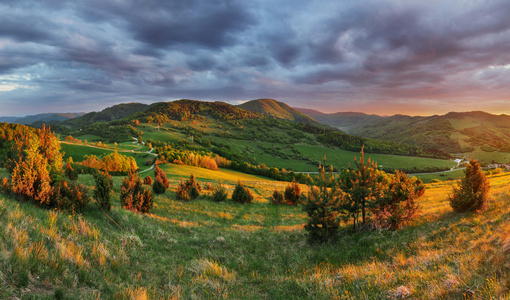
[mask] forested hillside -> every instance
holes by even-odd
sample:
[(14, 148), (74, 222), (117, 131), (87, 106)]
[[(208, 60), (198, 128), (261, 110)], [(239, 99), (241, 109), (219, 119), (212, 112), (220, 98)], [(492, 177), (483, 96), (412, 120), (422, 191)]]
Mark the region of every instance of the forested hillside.
[(293, 108), (282, 102), (279, 102), (273, 99), (259, 99), (255, 100), (249, 101), (237, 106), (246, 110), (278, 118), (297, 122), (302, 123), (315, 123), (316, 121), (311, 118), (298, 110)]

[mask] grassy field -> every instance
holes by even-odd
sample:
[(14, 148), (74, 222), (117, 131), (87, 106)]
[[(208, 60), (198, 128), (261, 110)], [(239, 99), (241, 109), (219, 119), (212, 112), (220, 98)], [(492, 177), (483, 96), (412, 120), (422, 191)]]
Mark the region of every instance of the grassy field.
[[(104, 155), (107, 155), (115, 151), (114, 149), (104, 148), (99, 148), (85, 145), (81, 144), (65, 143), (61, 143), (61, 150), (65, 153), (64, 158), (72, 157), (74, 162), (79, 162), (83, 161), (85, 155), (95, 155), (100, 158)], [(122, 146), (116, 148), (118, 152), (124, 155), (129, 156), (134, 158), (136, 162), (138, 167), (142, 170), (148, 169), (150, 166), (145, 165), (146, 160), (153, 158), (155, 156), (150, 154), (146, 153), (127, 151), (129, 150), (123, 150), (124, 145), (120, 145)], [(147, 147), (143, 147), (142, 151), (148, 149)], [(136, 148), (140, 150), (140, 147)]]
[[(29, 203), (20, 203), (10, 197), (0, 195), (0, 299), (202, 299), (215, 298), (250, 299), (395, 299), (408, 297), (418, 299), (508, 298), (510, 285), (510, 194), (508, 190), (510, 175), (505, 173), (490, 177), (492, 189), (488, 209), (482, 214), (456, 214), (451, 211), (447, 200), (453, 185), (449, 182), (427, 184), (425, 195), (419, 200), (421, 211), (419, 216), (410, 226), (395, 232), (383, 230), (351, 234), (346, 226), (337, 242), (323, 245), (308, 245), (303, 227), (306, 217), (300, 206), (275, 206), (267, 203), (267, 187), (283, 189), (288, 184), (228, 171), (202, 171), (192, 167), (168, 165), (164, 167), (172, 182), (171, 190), (157, 197), (151, 214), (143, 215), (119, 208), (119, 191), (122, 177), (114, 177), (114, 207), (108, 214), (91, 203), (82, 215), (70, 214), (37, 207)], [(201, 183), (220, 180), (230, 185), (238, 179), (250, 181), (259, 201), (243, 206), (232, 202), (213, 203), (206, 192), (197, 200), (185, 202), (175, 200), (175, 185), (179, 175), (185, 177), (193, 171)], [(80, 175), (79, 181), (93, 188), (93, 180), (91, 175)], [(6, 176), (5, 170), (0, 170), (0, 175)]]
[[(419, 168), (432, 167), (437, 167), (450, 168), (456, 166), (455, 162), (447, 160), (434, 159), (417, 157), (412, 157), (391, 155), (366, 153), (365, 156), (370, 157), (373, 161), (377, 162), (379, 167), (396, 168), (394, 169), (403, 168), (411, 168), (415, 167)], [(326, 154), (327, 164), (330, 164), (337, 168), (347, 168), (349, 165), (354, 166), (354, 157), (360, 157), (360, 153), (351, 152), (343, 150), (327, 148), (318, 146), (306, 145), (294, 145), (298, 150), (305, 155), (317, 160), (318, 162), (322, 160), (324, 154)]]

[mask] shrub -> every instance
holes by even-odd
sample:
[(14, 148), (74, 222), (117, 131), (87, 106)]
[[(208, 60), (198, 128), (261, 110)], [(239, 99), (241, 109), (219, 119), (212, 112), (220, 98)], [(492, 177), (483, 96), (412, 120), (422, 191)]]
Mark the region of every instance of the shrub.
[[(330, 172), (326, 174), (324, 166), (321, 166), (319, 175), (317, 175), (315, 181), (318, 186), (309, 186), (308, 194), (303, 207), (304, 211), (308, 214), (308, 220), (304, 227), (308, 234), (308, 240), (310, 243), (317, 242), (326, 242), (335, 238), (338, 232), (341, 220), (341, 214), (339, 208), (343, 199), (343, 192), (339, 189), (331, 168)], [(324, 162), (325, 165), (325, 157)]]
[(144, 184), (150, 185), (154, 184), (153, 183), (152, 177), (148, 176), (147, 175), (144, 179)]
[(194, 199), (198, 197), (201, 191), (201, 187), (199, 183), (197, 182), (193, 173), (191, 173), (189, 179), (184, 182), (181, 177), (181, 182), (178, 187), (177, 190), (177, 199), (183, 200), (187, 200)]
[(143, 187), (141, 179), (135, 171), (130, 170), (128, 176), (129, 177), (124, 178), (121, 188), (121, 193), (120, 198), (122, 207), (125, 209), (146, 213), (150, 212), (153, 205), (153, 196), (151, 191)]
[(221, 202), (226, 201), (227, 197), (228, 197), (228, 193), (227, 189), (223, 186), (221, 182), (220, 182), (217, 187), (216, 187), (212, 196), (212, 200), (216, 202)]
[(111, 177), (107, 172), (98, 171), (93, 174), (95, 180), (96, 186), (94, 192), (94, 196), (98, 205), (102, 208), (109, 211), (111, 208), (111, 196), (113, 193), (113, 181)]
[(0, 186), (0, 190), (4, 193), (8, 195), (11, 193), (11, 189), (10, 187), (8, 178), (3, 178), (1, 188)]
[(78, 179), (78, 173), (72, 166), (72, 158), (70, 157), (68, 161), (66, 163), (65, 174), (68, 179), (73, 181)]
[(451, 206), (455, 212), (474, 211), (479, 211), (484, 209), (488, 200), (490, 187), (489, 182), (485, 174), (481, 171), (479, 163), (471, 158), (470, 162), (466, 165), (466, 169), (464, 171), (465, 176), (461, 180), (460, 184), (456, 187), (453, 188), (453, 194), (448, 198)]
[(176, 195), (177, 199), (182, 200), (190, 200), (190, 196), (185, 183), (181, 176), (181, 181), (177, 188), (176, 193)]
[(241, 181), (238, 181), (232, 195), (232, 200), (239, 203), (248, 203), (252, 202), (253, 198), (253, 196), (251, 192), (248, 188), (244, 187)]
[(275, 190), (272, 195), (271, 194), (270, 200), (272, 204), (283, 204), (284, 202), (284, 195), (281, 191)]
[(161, 170), (157, 164), (154, 171), (155, 178), (154, 181), (159, 181), (163, 186), (166, 190), (169, 186), (169, 183), (166, 175), (163, 171), (162, 168)]
[(376, 224), (380, 227), (390, 228), (394, 230), (399, 229), (403, 225), (407, 223), (415, 217), (418, 211), (418, 206), (415, 200), (423, 195), (425, 191), (425, 187), (420, 180), (413, 180), (403, 172), (397, 171), (395, 175), (392, 177), (391, 181), (384, 189), (381, 196), (377, 199), (376, 207), (372, 210)]
[(158, 194), (162, 194), (165, 193), (166, 189), (163, 184), (159, 181), (154, 181), (152, 188), (153, 188), (154, 193)]
[(51, 200), (52, 206), (65, 210), (77, 212), (81, 212), (90, 201), (91, 197), (89, 196), (87, 188), (82, 184), (74, 182), (69, 183), (65, 180), (61, 180), (54, 188), (53, 195), (52, 193)]
[(286, 187), (284, 194), (285, 199), (287, 204), (296, 205), (299, 203), (301, 196), (301, 189), (299, 185), (295, 180), (295, 178), (293, 178), (293, 180), (291, 184)]

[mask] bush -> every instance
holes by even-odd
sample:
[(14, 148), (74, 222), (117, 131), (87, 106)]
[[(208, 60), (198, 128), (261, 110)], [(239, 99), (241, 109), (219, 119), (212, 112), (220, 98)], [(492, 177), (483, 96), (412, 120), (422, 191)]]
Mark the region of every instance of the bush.
[(291, 184), (286, 187), (284, 194), (285, 199), (287, 204), (296, 205), (300, 202), (301, 194), (301, 189), (299, 185), (295, 180), (295, 178), (293, 178), (293, 180)]
[(109, 211), (111, 208), (111, 196), (113, 193), (113, 181), (111, 177), (107, 172), (98, 171), (93, 174), (95, 180), (96, 186), (94, 192), (94, 196), (98, 205), (103, 209)]
[(244, 187), (241, 181), (238, 181), (232, 195), (232, 200), (239, 203), (248, 203), (252, 202), (253, 198), (253, 196), (250, 190), (249, 189)]
[(453, 188), (453, 194), (448, 198), (451, 206), (455, 212), (474, 211), (480, 211), (484, 209), (488, 200), (490, 188), (489, 182), (485, 174), (481, 171), (479, 163), (471, 158), (470, 162), (466, 165), (466, 169), (464, 171), (465, 176), (461, 180), (460, 184), (456, 187)]
[(376, 225), (380, 227), (389, 228), (395, 230), (400, 229), (401, 226), (407, 223), (415, 217), (418, 211), (418, 206), (415, 200), (423, 195), (425, 191), (425, 187), (420, 180), (413, 180), (403, 172), (397, 171), (395, 175), (392, 177), (391, 181), (384, 189), (381, 196), (377, 199), (376, 206), (372, 212), (373, 212)]
[(158, 194), (162, 194), (165, 193), (166, 189), (163, 184), (159, 181), (154, 181), (152, 188), (153, 188), (154, 193)]
[(65, 174), (68, 179), (73, 181), (78, 179), (78, 172), (74, 169), (73, 168), (71, 162), (72, 164), (72, 157), (71, 159), (70, 157), (68, 162), (66, 162)]
[(0, 188), (0, 189), (4, 194), (9, 195), (11, 194), (11, 189), (10, 187), (8, 178), (3, 178), (1, 187)]
[(168, 189), (169, 185), (169, 183), (166, 175), (163, 171), (162, 168), (161, 170), (157, 164), (154, 171), (155, 179), (153, 180), (158, 181), (162, 184), (165, 189)]
[(228, 197), (228, 193), (227, 189), (223, 186), (221, 182), (220, 182), (217, 187), (216, 187), (212, 196), (212, 200), (216, 202), (221, 202), (226, 201), (226, 200)]
[(281, 192), (277, 190), (275, 190), (271, 196), (270, 199), (271, 203), (276, 205), (277, 204), (283, 204), (284, 202), (284, 194)]
[(144, 184), (151, 185), (153, 184), (153, 181), (151, 177), (150, 176), (146, 176), (144, 179)]
[(122, 207), (125, 209), (146, 213), (150, 212), (153, 205), (153, 196), (151, 191), (143, 186), (140, 178), (136, 172), (130, 169), (128, 177), (124, 178), (121, 188), (121, 193), (120, 198)]
[(74, 182), (69, 183), (65, 180), (61, 180), (54, 188), (53, 193), (51, 199), (52, 206), (65, 210), (76, 212), (82, 212), (86, 205), (90, 202), (91, 198), (88, 193), (87, 188), (82, 184)]
[(201, 191), (201, 187), (199, 183), (197, 182), (193, 173), (191, 173), (189, 179), (184, 182), (181, 177), (181, 182), (178, 187), (177, 190), (177, 199), (183, 200), (187, 200), (194, 199), (198, 197)]
[(180, 200), (190, 200), (190, 196), (185, 183), (181, 176), (181, 181), (177, 188), (176, 193), (176, 198)]

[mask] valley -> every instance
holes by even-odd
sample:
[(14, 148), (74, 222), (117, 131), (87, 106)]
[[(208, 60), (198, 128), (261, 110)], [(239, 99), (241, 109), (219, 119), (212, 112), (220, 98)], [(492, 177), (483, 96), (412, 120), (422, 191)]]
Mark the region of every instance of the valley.
[[(450, 153), (451, 159), (443, 159), (445, 149), (435, 152), (411, 145), (348, 135), (295, 113), (284, 114), (281, 102), (268, 101), (271, 113), (249, 111), (229, 105), (186, 100), (175, 103), (159, 103), (148, 107), (144, 105), (113, 107), (106, 110), (111, 118), (101, 112), (53, 124), (52, 128), (58, 133), (63, 161), (68, 162), (78, 171), (76, 182), (85, 186), (91, 193), (97, 189), (93, 168), (85, 166), (88, 157), (95, 156), (99, 160), (119, 154), (134, 161), (140, 176), (155, 180), (154, 165), (158, 165), (168, 178), (168, 188), (161, 194), (154, 193), (152, 209), (147, 214), (124, 209), (120, 202), (127, 171), (112, 171), (111, 211), (101, 210), (94, 199), (79, 213), (47, 208), (22, 200), (4, 190), (0, 197), (0, 239), (2, 243), (0, 263), (0, 295), (5, 298), (126, 299), (230, 298), (235, 299), (283, 298), (302, 299), (398, 299), (405, 295), (420, 298), (463, 298), (468, 292), (480, 298), (508, 296), (510, 278), (507, 266), (510, 222), (508, 218), (510, 174), (501, 170), (488, 173), (491, 189), (487, 209), (482, 213), (453, 213), (448, 199), (463, 174), (464, 163), (454, 157), (464, 157), (466, 153)], [(327, 243), (311, 244), (305, 227), (309, 219), (304, 205), (272, 204), (273, 191), (284, 191), (294, 178), (305, 196), (319, 180), (316, 173), (325, 155), (327, 164), (339, 172), (356, 167), (355, 158), (365, 143), (369, 146), (365, 157), (377, 162), (378, 171), (392, 172), (397, 169), (413, 174), (425, 183), (423, 196), (417, 199), (418, 215), (399, 230), (380, 229), (354, 231), (347, 221), (341, 223), (337, 238)], [(471, 119), (458, 119), (452, 123), (453, 133), (461, 148), (472, 147), (471, 128), (484, 125)], [(200, 195), (195, 200), (178, 200), (179, 185), (192, 174), (201, 187)], [(251, 203), (240, 204), (231, 199), (239, 181), (254, 195)], [(212, 201), (214, 193), (221, 185), (227, 191), (228, 200), (220, 202)], [(471, 152), (505, 159), (505, 152), (498, 150), (489, 153), (478, 146)], [(423, 130), (418, 136), (430, 135), (428, 142), (435, 141), (436, 132)], [(13, 176), (5, 165), (0, 170), (0, 179)], [(435, 121), (420, 120), (422, 128), (431, 128)], [(405, 118), (406, 128), (414, 128), (414, 119)], [(258, 101), (249, 107), (254, 110), (267, 101)], [(5, 140), (2, 145), (6, 152), (10, 144)], [(96, 118), (111, 119), (99, 123)], [(152, 189), (145, 182), (143, 188)]]

